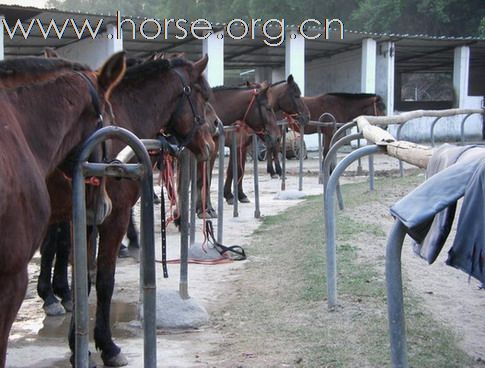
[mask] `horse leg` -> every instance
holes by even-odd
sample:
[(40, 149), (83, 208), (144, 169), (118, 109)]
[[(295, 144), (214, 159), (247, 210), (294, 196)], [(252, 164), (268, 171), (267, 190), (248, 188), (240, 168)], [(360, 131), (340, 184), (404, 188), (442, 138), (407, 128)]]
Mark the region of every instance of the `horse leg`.
[(230, 151), (230, 153), (228, 167), (226, 173), (226, 179), (224, 185), (224, 199), (225, 197), (227, 203), (231, 205), (233, 205), (234, 201), (234, 197), (232, 193), (233, 168), (233, 150), (231, 146)]
[(99, 228), (99, 233), (100, 237), (98, 254), (96, 286), (97, 298), (96, 320), (94, 332), (94, 336), (96, 348), (102, 351), (101, 357), (106, 366), (124, 366), (128, 364), (126, 357), (122, 354), (121, 349), (113, 342), (110, 324), (110, 310), (115, 280), (115, 273), (118, 249), (128, 225), (130, 217), (130, 208), (114, 208), (111, 214)]
[(8, 341), (9, 334), (13, 323), (24, 298), (27, 287), (28, 279), (27, 266), (26, 264), (20, 272), (5, 274), (0, 274), (1, 295), (0, 300), (0, 367), (5, 367)]
[(71, 290), (70, 290), (68, 278), (68, 269), (69, 257), (71, 249), (71, 228), (69, 222), (59, 223), (58, 231), (56, 260), (55, 263), (53, 281), (53, 290), (56, 295), (61, 298), (62, 304), (67, 312), (71, 312), (73, 307)]
[(130, 220), (128, 225), (127, 236), (129, 240), (129, 247), (138, 248), (140, 248), (139, 241), (138, 232), (135, 225), (134, 220), (134, 218), (133, 207), (130, 212)]
[(266, 163), (267, 161), (267, 172), (270, 176), (272, 178), (276, 178), (277, 176), (273, 166), (273, 153), (271, 150), (267, 150)]
[(244, 175), (247, 149), (248, 145), (244, 145), (241, 150), (241, 155), (240, 160), (238, 163), (238, 171), (237, 169), (238, 175), (237, 181), (238, 191), (238, 198), (241, 203), (250, 203), (250, 201), (245, 193), (244, 194), (242, 183)]
[(60, 224), (56, 223), (49, 226), (45, 237), (41, 247), (41, 256), (40, 271), (37, 284), (37, 289), (38, 295), (44, 300), (43, 308), (47, 316), (52, 316), (63, 315), (66, 311), (54, 294), (53, 287), (51, 280), (52, 276), (52, 269), (53, 263), (58, 247), (58, 237), (60, 229)]

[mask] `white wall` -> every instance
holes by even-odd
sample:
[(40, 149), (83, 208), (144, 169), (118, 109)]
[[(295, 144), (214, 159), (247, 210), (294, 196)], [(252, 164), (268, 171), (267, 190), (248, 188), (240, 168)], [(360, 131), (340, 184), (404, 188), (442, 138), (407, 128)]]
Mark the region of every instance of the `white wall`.
[(306, 64), (306, 96), (312, 96), (324, 93), (335, 92), (339, 92), (356, 93), (361, 92), (361, 50), (359, 49), (332, 56), (334, 57), (317, 59)]
[(60, 48), (56, 49), (60, 56), (89, 65), (91, 68), (96, 69), (102, 66), (109, 56), (116, 52), (121, 51), (123, 48), (122, 40), (112, 36), (116, 34), (116, 31), (114, 25), (108, 25), (105, 33), (99, 35), (98, 39), (87, 38)]

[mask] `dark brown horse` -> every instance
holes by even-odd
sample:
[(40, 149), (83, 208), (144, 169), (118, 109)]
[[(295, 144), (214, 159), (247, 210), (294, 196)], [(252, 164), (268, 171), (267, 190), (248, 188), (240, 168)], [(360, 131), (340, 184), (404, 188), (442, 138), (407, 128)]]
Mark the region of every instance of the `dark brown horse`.
[[(303, 101), (307, 106), (310, 112), (311, 120), (318, 121), (322, 114), (328, 113), (335, 117), (336, 123), (346, 123), (361, 115), (367, 115), (380, 116), (385, 115), (386, 106), (383, 100), (380, 96), (375, 94), (359, 93), (354, 94), (350, 93), (329, 93), (311, 97), (303, 97)], [(330, 148), (330, 141), (335, 131), (334, 127), (326, 127), (321, 129), (324, 136), (324, 148), (323, 155), (325, 156)], [(317, 133), (318, 129), (316, 125), (307, 125), (304, 129), (304, 134), (310, 134)]]
[[(240, 87), (221, 87), (213, 88), (214, 98), (211, 103), (225, 127), (237, 123), (240, 127), (238, 131), (238, 179), (238, 197), (241, 202), (250, 202), (243, 190), (242, 186), (247, 148), (251, 141), (249, 134), (254, 132), (270, 146), (274, 146), (282, 134), (276, 123), (276, 118), (271, 107), (273, 97), (270, 92), (268, 83), (264, 83), (259, 89)], [(202, 201), (206, 200), (207, 217), (218, 217), (210, 202), (210, 188), (211, 176), (217, 152), (214, 151), (209, 164), (208, 174), (206, 178), (205, 192), (202, 196), (202, 173), (204, 169), (202, 165), (198, 165), (198, 187), (197, 210), (202, 217)], [(232, 183), (232, 133), (226, 132), (225, 137), (226, 146), (230, 148), (231, 152), (224, 189), (224, 195), (229, 204), (234, 200), (231, 187)], [(217, 146), (218, 138), (214, 137)]]
[[(310, 113), (301, 96), (301, 92), (298, 85), (294, 80), (293, 76), (290, 74), (286, 80), (274, 83), (270, 87), (270, 92), (272, 96), (272, 104), (271, 106), (278, 117), (282, 117), (287, 116), (301, 124), (306, 124), (310, 119)], [(267, 149), (267, 171), (273, 179), (282, 174), (278, 156), (281, 149), (279, 140), (275, 146), (274, 144), (273, 149)], [(247, 86), (251, 86), (254, 88), (259, 88), (262, 86), (258, 83), (248, 83)], [(275, 167), (274, 169), (272, 163), (274, 161)]]
[(0, 220), (2, 226), (0, 241), (0, 324), (0, 366), (4, 368), (9, 331), (24, 297), (28, 280), (27, 265), (45, 235), (51, 211), (51, 206), (46, 183), (46, 179), (67, 156), (76, 147), (97, 128), (99, 120), (97, 102), (104, 111), (105, 100), (124, 72), (124, 56), (116, 53), (96, 75), (88, 67), (62, 60), (47, 60), (40, 58), (11, 59), (0, 63), (0, 118), (2, 129), (0, 136)]
[[(350, 93), (331, 93), (310, 97), (302, 97), (303, 101), (310, 111), (310, 120), (314, 121), (318, 121), (323, 114), (331, 114), (335, 119), (335, 123), (346, 123), (361, 115), (367, 115), (380, 116), (385, 115), (386, 107), (381, 97), (375, 94), (359, 93), (354, 94)], [(320, 128), (324, 136), (323, 147), (323, 158), (327, 154), (330, 147), (331, 140), (336, 130), (335, 126), (328, 126)], [(274, 161), (277, 168), (280, 164), (276, 152), (279, 152), (279, 148), (272, 152), (268, 150), (267, 161), (269, 172), (274, 172), (272, 161)], [(304, 134), (313, 134), (318, 132), (318, 126), (306, 124), (304, 128)], [(322, 121), (333, 122), (329, 115)], [(297, 131), (299, 131), (298, 125), (292, 127)], [(284, 117), (284, 114), (279, 114), (280, 119)]]
[[(208, 61), (206, 57), (194, 63), (179, 59), (169, 60), (161, 59), (138, 63), (128, 69), (125, 76), (112, 96), (111, 103), (117, 125), (127, 128), (141, 138), (154, 138), (162, 131), (166, 134), (171, 134), (177, 138), (182, 146), (187, 146), (201, 160), (207, 159), (214, 148), (211, 131), (205, 121), (204, 113), (211, 91), (202, 74)], [(120, 349), (112, 340), (110, 324), (110, 308), (114, 285), (114, 279), (117, 256), (120, 245), (129, 223), (131, 208), (139, 197), (139, 183), (126, 180), (108, 180), (107, 186), (108, 192), (113, 201), (112, 213), (99, 228), (99, 248), (97, 262), (96, 289), (97, 297), (96, 324), (94, 334), (96, 347), (101, 350), (104, 364), (110, 366), (122, 366), (128, 363)], [(123, 148), (121, 142), (113, 142), (112, 151), (115, 155)], [(70, 339), (70, 347), (74, 347), (74, 334), (71, 328)]]

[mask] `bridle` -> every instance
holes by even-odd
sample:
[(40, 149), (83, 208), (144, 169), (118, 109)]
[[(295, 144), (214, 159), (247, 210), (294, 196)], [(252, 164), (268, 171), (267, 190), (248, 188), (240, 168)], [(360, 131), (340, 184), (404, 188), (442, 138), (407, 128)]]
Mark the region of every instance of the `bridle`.
[[(252, 96), (245, 113), (243, 118), (240, 122), (250, 127), (255, 133), (258, 136), (265, 141), (269, 136), (270, 138), (270, 133), (266, 126), (268, 122), (266, 120), (263, 116), (262, 107), (262, 101), (263, 97), (257, 89), (251, 90)], [(263, 126), (263, 128), (259, 130), (255, 129), (247, 123), (247, 117), (255, 101), (257, 105), (258, 110), (259, 118)]]
[[(87, 84), (89, 93), (91, 98), (91, 102), (96, 115), (97, 119), (95, 130), (96, 131), (104, 127), (104, 120), (101, 109), (100, 98), (99, 94), (94, 85), (91, 79), (87, 77), (84, 73), (77, 71), (76, 72)], [(103, 161), (107, 160), (107, 146), (106, 141), (102, 141), (102, 159)], [(113, 114), (111, 110), (110, 112), (113, 119)]]
[[(173, 70), (182, 84), (182, 91), (178, 99), (176, 107), (169, 120), (169, 122), (165, 130), (172, 133), (172, 135), (176, 138), (178, 147), (181, 150), (189, 144), (193, 139), (198, 130), (204, 125), (205, 121), (204, 117), (199, 114), (193, 102), (192, 97), (192, 88), (186, 81), (184, 76), (178, 70), (174, 69)], [(183, 105), (184, 101), (188, 102), (193, 116), (193, 123), (190, 132), (184, 137), (180, 139), (175, 133), (175, 129), (173, 125), (176, 120), (176, 118), (181, 112)]]

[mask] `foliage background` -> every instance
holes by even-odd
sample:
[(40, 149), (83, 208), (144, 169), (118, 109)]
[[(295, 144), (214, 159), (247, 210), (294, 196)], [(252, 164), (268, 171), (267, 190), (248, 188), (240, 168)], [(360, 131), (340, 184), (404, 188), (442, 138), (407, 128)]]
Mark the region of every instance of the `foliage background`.
[(200, 18), (204, 18), (212, 22), (224, 22), (236, 18), (248, 19), (255, 18), (269, 19), (274, 18), (284, 18), (287, 24), (298, 24), (305, 19), (314, 18), (322, 20), (326, 18), (340, 18), (347, 28), (358, 31), (455, 36), (476, 36), (485, 37), (485, 5), (482, 0), (331, 0), (324, 1), (320, 0), (232, 0), (223, 2), (219, 0), (50, 0), (47, 5), (64, 10), (108, 14), (120, 10), (122, 15), (143, 16), (162, 19), (167, 18), (194, 20)]

